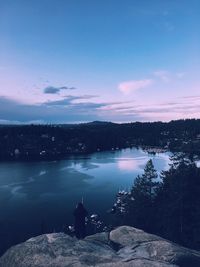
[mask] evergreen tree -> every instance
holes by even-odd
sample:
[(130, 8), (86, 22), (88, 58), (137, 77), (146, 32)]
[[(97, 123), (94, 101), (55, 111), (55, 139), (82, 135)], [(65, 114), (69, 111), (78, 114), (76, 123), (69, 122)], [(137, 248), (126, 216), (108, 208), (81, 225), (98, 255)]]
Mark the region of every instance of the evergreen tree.
[(131, 193), (128, 199), (129, 203), (128, 204), (127, 220), (130, 224), (139, 228), (141, 228), (147, 231), (152, 231), (153, 227), (154, 207), (153, 207), (158, 185), (159, 184), (156, 180), (158, 176), (153, 164), (152, 160), (149, 160), (146, 165), (144, 169), (144, 174), (140, 175), (137, 176), (134, 182), (134, 184), (132, 188)]
[(136, 177), (131, 191), (119, 194), (118, 195), (119, 205), (116, 206), (116, 216), (121, 219), (121, 224), (127, 224), (164, 237), (185, 246), (200, 250), (200, 170), (192, 160), (188, 160), (186, 156), (182, 154), (178, 154), (174, 156), (170, 169), (161, 173), (161, 182), (157, 182), (157, 174), (155, 169), (151, 160), (147, 162), (143, 174)]
[(199, 208), (200, 204), (200, 169), (193, 163), (187, 163), (182, 161), (178, 164), (172, 165), (168, 171), (164, 172), (162, 176), (163, 182), (160, 188), (156, 201), (156, 207), (158, 218), (157, 222), (159, 222), (156, 227), (159, 234), (163, 235), (167, 238), (179, 243), (183, 245), (198, 249), (200, 244), (200, 212)]

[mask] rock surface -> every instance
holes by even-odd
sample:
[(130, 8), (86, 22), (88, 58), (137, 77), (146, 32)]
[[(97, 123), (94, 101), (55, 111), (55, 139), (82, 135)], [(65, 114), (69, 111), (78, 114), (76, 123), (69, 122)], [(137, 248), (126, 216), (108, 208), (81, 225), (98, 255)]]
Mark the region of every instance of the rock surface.
[(101, 233), (89, 236), (82, 240), (78, 240), (63, 233), (57, 233), (47, 234), (32, 238), (23, 243), (10, 248), (0, 259), (0, 267), (66, 267), (70, 266), (75, 267), (97, 266), (102, 267), (172, 267), (178, 266), (183, 267), (200, 267), (200, 252), (188, 249), (154, 235), (146, 233), (144, 231), (128, 226), (122, 226), (117, 228), (109, 233)]

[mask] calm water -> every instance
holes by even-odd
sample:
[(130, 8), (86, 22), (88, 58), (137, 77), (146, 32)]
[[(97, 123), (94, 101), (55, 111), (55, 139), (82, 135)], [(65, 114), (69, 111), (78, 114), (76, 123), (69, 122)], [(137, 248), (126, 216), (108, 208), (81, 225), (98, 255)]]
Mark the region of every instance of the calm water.
[(41, 224), (45, 232), (60, 231), (64, 225), (71, 224), (73, 220), (72, 212), (77, 202), (83, 198), (86, 207), (90, 213), (98, 213), (102, 218), (106, 218), (106, 211), (111, 208), (114, 201), (116, 192), (120, 189), (126, 189), (130, 188), (136, 175), (142, 173), (145, 165), (148, 159), (152, 158), (154, 165), (158, 171), (168, 168), (169, 156), (167, 153), (163, 153), (155, 155), (150, 155), (141, 150), (133, 149), (126, 149), (121, 151), (96, 153), (85, 157), (76, 156), (66, 160), (47, 162), (32, 162), (0, 163), (0, 250), (1, 252), (12, 244), (23, 241), (31, 236), (36, 235), (41, 233)]

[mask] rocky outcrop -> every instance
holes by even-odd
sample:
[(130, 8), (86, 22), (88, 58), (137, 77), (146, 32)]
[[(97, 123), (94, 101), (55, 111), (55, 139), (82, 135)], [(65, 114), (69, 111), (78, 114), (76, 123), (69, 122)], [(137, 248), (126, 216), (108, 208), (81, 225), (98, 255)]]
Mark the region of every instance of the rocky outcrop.
[(173, 267), (177, 266), (184, 267), (200, 267), (200, 252), (188, 249), (154, 235), (146, 233), (143, 231), (132, 227), (122, 226), (117, 228), (109, 233), (101, 233), (89, 236), (82, 240), (78, 240), (63, 233), (57, 233), (47, 234), (32, 238), (23, 243), (10, 248), (0, 259), (0, 267), (69, 267), (67, 266), (80, 267), (86, 266), (113, 267)]

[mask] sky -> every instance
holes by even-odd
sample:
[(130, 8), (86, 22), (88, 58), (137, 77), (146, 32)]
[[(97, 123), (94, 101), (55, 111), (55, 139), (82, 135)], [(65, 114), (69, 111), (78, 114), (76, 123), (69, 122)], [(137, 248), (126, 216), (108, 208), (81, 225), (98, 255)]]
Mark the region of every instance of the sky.
[(39, 123), (79, 123), (97, 120), (118, 122), (151, 121), (166, 121), (189, 118), (200, 118), (200, 0), (194, 0), (67, 0), (0, 0), (0, 124)]

